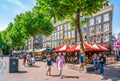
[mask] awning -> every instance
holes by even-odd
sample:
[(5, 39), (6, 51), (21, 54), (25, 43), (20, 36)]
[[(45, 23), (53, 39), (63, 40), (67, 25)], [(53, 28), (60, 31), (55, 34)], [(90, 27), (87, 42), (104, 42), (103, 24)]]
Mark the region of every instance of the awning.
[(60, 45), (55, 48), (57, 49), (59, 49), (64, 46), (62, 45)]
[(33, 52), (33, 49), (29, 49), (31, 50), (26, 50), (27, 53), (32, 52)]
[(67, 50), (67, 52), (75, 52), (75, 48), (79, 45), (77, 44), (75, 45), (72, 46), (72, 47)]
[(99, 49), (96, 51), (108, 51), (108, 49), (98, 44), (93, 44), (92, 46), (96, 48), (97, 49)]
[(45, 48), (40, 49), (36, 50), (36, 52), (41, 52), (47, 49)]
[[(94, 51), (95, 49), (95, 48), (91, 46), (91, 45), (86, 42), (83, 43), (84, 49), (86, 51)], [(76, 51), (80, 51), (80, 45), (78, 45), (75, 49)]]
[(106, 48), (107, 48), (111, 45), (109, 44), (103, 44), (102, 46)]
[(66, 44), (67, 45), (65, 45), (59, 49), (53, 51), (56, 52), (67, 52), (68, 49), (72, 47), (70, 46)]

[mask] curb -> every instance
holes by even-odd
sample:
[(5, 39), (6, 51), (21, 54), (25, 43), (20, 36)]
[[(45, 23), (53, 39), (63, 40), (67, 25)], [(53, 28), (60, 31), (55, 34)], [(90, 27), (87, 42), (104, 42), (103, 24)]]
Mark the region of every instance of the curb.
[(0, 76), (1, 78), (3, 74), (5, 69), (6, 69), (6, 62), (4, 60), (0, 59), (1, 62), (2, 60), (3, 65), (1, 69), (0, 70)]

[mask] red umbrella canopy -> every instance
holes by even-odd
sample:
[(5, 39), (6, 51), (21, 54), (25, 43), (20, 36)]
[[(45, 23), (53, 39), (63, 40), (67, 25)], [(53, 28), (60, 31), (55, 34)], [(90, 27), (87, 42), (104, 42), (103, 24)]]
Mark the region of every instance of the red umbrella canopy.
[(96, 48), (97, 49), (99, 50), (97, 51), (107, 51), (108, 49), (98, 44), (93, 44), (92, 46)]
[(72, 47), (70, 46), (66, 44), (67, 45), (65, 45), (58, 49), (53, 52), (68, 52), (66, 51)]
[[(86, 42), (83, 43), (84, 49), (86, 51), (92, 51), (96, 49), (94, 48), (89, 44)], [(80, 51), (80, 45), (78, 45), (75, 49), (76, 51)]]
[(75, 52), (75, 48), (79, 45), (77, 44), (73, 46), (66, 51), (68, 52)]

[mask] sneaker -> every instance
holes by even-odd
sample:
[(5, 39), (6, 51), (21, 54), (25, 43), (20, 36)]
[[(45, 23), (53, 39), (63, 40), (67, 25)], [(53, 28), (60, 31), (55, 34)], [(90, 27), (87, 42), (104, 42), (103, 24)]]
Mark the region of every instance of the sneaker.
[(46, 75), (47, 76), (48, 76), (47, 72)]
[(63, 79), (63, 76), (61, 74), (60, 79)]

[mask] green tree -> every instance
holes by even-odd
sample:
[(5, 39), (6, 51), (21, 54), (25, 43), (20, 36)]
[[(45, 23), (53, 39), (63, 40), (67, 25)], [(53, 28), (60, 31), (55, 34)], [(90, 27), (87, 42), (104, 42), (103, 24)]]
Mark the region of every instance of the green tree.
[(51, 22), (50, 21), (50, 20), (44, 18), (46, 17), (42, 14), (41, 13), (37, 13), (38, 11), (38, 10), (34, 10), (34, 13), (33, 11), (29, 11), (25, 13), (22, 15), (22, 20), (21, 18), (19, 22), (22, 22), (20, 23), (22, 28), (23, 28), (25, 33), (24, 34), (29, 36), (27, 37), (33, 37), (33, 53), (34, 51), (34, 44), (35, 36), (38, 34), (40, 34), (48, 36), (51, 34), (54, 29), (54, 28)]
[[(52, 17), (50, 18), (55, 20), (53, 21), (68, 19), (72, 19), (71, 25), (76, 27), (78, 31), (80, 43), (81, 52), (84, 53), (84, 57), (85, 55), (85, 53), (83, 45), (83, 41), (82, 36), (81, 27), (84, 23), (88, 22), (92, 14), (93, 14), (97, 12), (105, 5), (108, 3), (108, 0), (37, 0), (37, 4), (36, 7), (39, 8), (40, 12), (46, 14), (46, 15)], [(85, 17), (81, 19), (80, 17), (83, 16)]]

